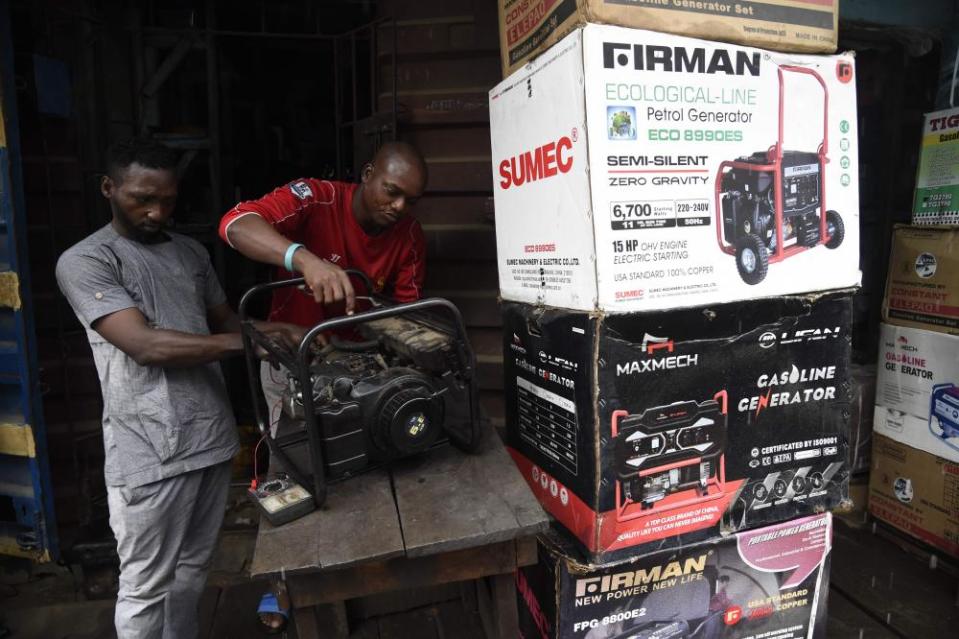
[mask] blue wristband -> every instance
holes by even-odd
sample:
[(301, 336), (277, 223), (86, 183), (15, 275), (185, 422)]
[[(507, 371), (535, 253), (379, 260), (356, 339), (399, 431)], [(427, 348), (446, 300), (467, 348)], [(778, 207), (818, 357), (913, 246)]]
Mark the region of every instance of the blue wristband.
[(284, 258), (284, 265), (287, 271), (293, 272), (294, 268), (292, 263), (292, 259), (295, 252), (297, 250), (304, 247), (304, 245), (299, 243), (291, 243), (287, 249)]

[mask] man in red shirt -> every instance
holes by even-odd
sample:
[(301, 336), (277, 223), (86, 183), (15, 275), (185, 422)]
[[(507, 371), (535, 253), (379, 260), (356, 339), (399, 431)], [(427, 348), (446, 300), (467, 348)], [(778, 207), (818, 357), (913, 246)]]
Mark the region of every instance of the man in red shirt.
[[(354, 312), (355, 288), (343, 269), (355, 268), (369, 276), (375, 291), (402, 303), (419, 299), (425, 274), (425, 239), (419, 223), (408, 214), (426, 186), (427, 172), (425, 161), (415, 148), (405, 143), (387, 143), (380, 148), (371, 162), (363, 167), (359, 184), (303, 178), (283, 186), (257, 200), (241, 202), (223, 216), (219, 229), (222, 239), (249, 258), (276, 266), (276, 278), (287, 279), (302, 274), (309, 289), (283, 288), (274, 292), (269, 319), (310, 327), (326, 318)], [(265, 361), (261, 368), (261, 382), (270, 412), (271, 426), (275, 423), (287, 374), (275, 371)], [(261, 604), (261, 621), (273, 630), (283, 626), (287, 602)], [(281, 589), (279, 599), (287, 599)]]

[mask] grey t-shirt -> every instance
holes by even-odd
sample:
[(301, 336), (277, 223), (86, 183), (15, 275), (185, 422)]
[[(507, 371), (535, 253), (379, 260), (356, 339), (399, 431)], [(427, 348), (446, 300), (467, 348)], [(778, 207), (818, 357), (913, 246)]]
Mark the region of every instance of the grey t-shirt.
[(56, 272), (58, 283), (87, 332), (99, 376), (104, 403), (103, 422), (106, 484), (135, 487), (232, 459), (239, 449), (235, 423), (219, 364), (213, 363), (187, 368), (142, 366), (90, 328), (97, 319), (127, 308), (138, 308), (152, 327), (208, 335), (207, 310), (226, 301), (205, 249), (192, 239), (170, 232), (168, 241), (147, 245), (122, 237), (109, 224), (67, 250), (58, 261)]

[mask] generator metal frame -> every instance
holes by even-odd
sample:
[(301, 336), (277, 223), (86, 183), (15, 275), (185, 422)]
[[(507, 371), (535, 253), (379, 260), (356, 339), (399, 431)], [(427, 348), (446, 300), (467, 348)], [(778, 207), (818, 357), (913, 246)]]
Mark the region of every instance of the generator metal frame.
[[(714, 186), (716, 233), (720, 250), (729, 255), (736, 257), (735, 244), (729, 244), (724, 238), (721, 200), (723, 195), (722, 181), (727, 169), (738, 169), (761, 173), (771, 173), (773, 177), (774, 199), (775, 249), (768, 259), (768, 264), (777, 263), (804, 251), (827, 243), (833, 238), (828, 234), (825, 166), (829, 163), (828, 152), (828, 123), (829, 101), (828, 87), (819, 73), (813, 69), (792, 65), (780, 65), (777, 70), (779, 86), (778, 131), (777, 142), (766, 150), (767, 164), (755, 164), (741, 160), (724, 160), (719, 165)], [(819, 240), (814, 246), (803, 246), (798, 243), (789, 247), (784, 247), (783, 231), (784, 225), (783, 183), (784, 135), (784, 103), (785, 81), (784, 72), (812, 76), (823, 88), (823, 138), (818, 148), (820, 196), (819, 207)]]
[[(470, 402), (470, 434), (468, 439), (458, 439), (452, 431), (445, 432), (450, 442), (466, 452), (476, 451), (482, 437), (478, 406), (478, 392), (475, 380), (475, 355), (471, 349), (460, 346), (469, 343), (464, 322), (458, 308), (447, 299), (434, 297), (406, 303), (396, 303), (382, 296), (359, 296), (372, 302), (375, 308), (350, 315), (325, 319), (308, 330), (300, 342), (294, 356), (279, 346), (255, 327), (248, 313), (249, 302), (260, 295), (281, 288), (305, 286), (305, 279), (301, 277), (257, 285), (248, 290), (242, 297), (238, 308), (249, 382), (257, 425), (271, 452), (282, 462), (290, 476), (310, 492), (318, 508), (325, 503), (328, 486), (324, 461), (326, 454), (321, 434), (322, 426), (315, 409), (310, 368), (311, 346), (315, 339), (324, 332), (355, 326), (372, 321), (429, 310), (441, 310), (449, 316), (454, 333), (452, 342), (463, 383), (468, 387)], [(260, 389), (259, 362), (255, 350), (258, 345), (296, 376), (300, 385), (313, 474), (312, 482), (300, 472), (271, 435), (268, 409), (265, 413)], [(368, 291), (374, 290), (366, 274), (354, 269), (345, 269), (346, 273), (362, 280)]]

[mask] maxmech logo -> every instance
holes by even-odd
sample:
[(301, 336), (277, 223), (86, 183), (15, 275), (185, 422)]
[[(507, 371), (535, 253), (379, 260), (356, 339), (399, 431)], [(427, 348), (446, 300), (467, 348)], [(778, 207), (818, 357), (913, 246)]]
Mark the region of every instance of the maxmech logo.
[[(576, 579), (575, 597), (586, 597), (592, 595), (600, 595), (657, 583), (667, 579), (680, 578), (693, 573), (701, 573), (705, 571), (709, 553), (695, 557), (691, 557), (681, 561), (674, 561), (662, 565), (597, 577)], [(599, 602), (595, 600), (587, 603)]]
[(667, 46), (603, 42), (603, 64), (606, 69), (628, 67), (642, 71), (655, 71), (685, 73), (720, 74), (743, 76), (747, 75), (756, 76), (760, 74), (761, 52), (734, 51), (732, 55), (727, 49), (718, 48), (708, 53), (705, 47), (688, 48), (680, 46)]
[(573, 136), (564, 136), (555, 141), (551, 141), (532, 150), (521, 153), (504, 160), (499, 164), (500, 186), (504, 190), (555, 176), (561, 173), (567, 173), (571, 170), (574, 160), (572, 152), (576, 135), (574, 130)]
[[(667, 355), (674, 352), (675, 345), (672, 339), (645, 334), (641, 344), (641, 349), (649, 358), (620, 363), (616, 365), (616, 376), (628, 375), (698, 366), (699, 354)], [(667, 353), (665, 357), (657, 355), (657, 351)]]

